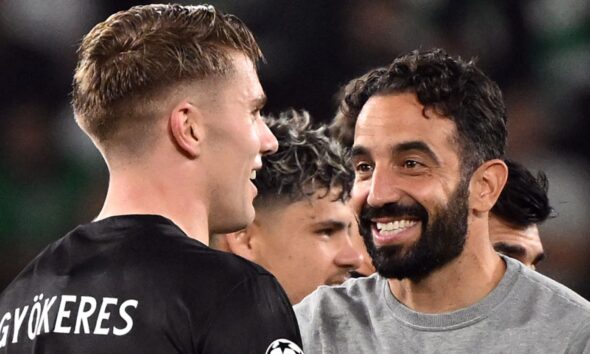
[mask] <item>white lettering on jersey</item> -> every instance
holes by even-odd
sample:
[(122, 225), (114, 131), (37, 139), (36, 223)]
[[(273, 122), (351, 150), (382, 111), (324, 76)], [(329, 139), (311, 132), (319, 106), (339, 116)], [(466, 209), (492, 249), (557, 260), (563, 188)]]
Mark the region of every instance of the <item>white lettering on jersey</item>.
[(133, 306), (131, 307), (137, 308), (138, 304), (138, 300), (127, 300), (120, 306), (119, 311), (120, 316), (125, 320), (127, 326), (122, 329), (119, 329), (115, 327), (113, 329), (113, 333), (118, 336), (122, 336), (130, 332), (133, 326), (133, 320), (129, 314), (125, 311), (128, 307)]
[(71, 302), (75, 302), (77, 297), (73, 295), (62, 295), (55, 326), (54, 331), (56, 333), (62, 333), (66, 334), (71, 332), (71, 327), (66, 327), (62, 325), (62, 321), (70, 317), (70, 311), (66, 309), (67, 303)]
[[(107, 335), (111, 333), (117, 336), (123, 336), (131, 332), (134, 324), (133, 315), (133, 309), (138, 309), (139, 303), (136, 299), (128, 299), (121, 301), (117, 298), (111, 297), (97, 298), (90, 296), (62, 295), (45, 298), (43, 293), (34, 296), (32, 305), (17, 308), (12, 311), (4, 313), (0, 319), (0, 348), (6, 347), (8, 343), (8, 338), (12, 337), (11, 343), (18, 343), (19, 339), (26, 339), (33, 340), (42, 333), (84, 334), (89, 335)], [(125, 323), (123, 328), (116, 327), (114, 323), (121, 323), (120, 319)], [(90, 323), (95, 320), (94, 332), (90, 327)], [(60, 306), (54, 306), (58, 301)], [(55, 317), (55, 323), (51, 322)], [(21, 328), (25, 334), (21, 334)]]

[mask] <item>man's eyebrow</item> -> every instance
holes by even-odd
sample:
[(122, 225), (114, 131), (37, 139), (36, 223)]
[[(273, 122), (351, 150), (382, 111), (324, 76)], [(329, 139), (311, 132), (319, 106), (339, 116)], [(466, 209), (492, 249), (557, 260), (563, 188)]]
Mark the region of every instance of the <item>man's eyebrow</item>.
[(342, 221), (334, 220), (324, 220), (313, 224), (313, 227), (317, 228), (326, 229), (333, 229), (338, 231), (341, 230), (348, 228), (348, 227), (350, 223), (347, 223)]
[(368, 151), (365, 147), (361, 146), (353, 146), (351, 150), (351, 157), (354, 157), (364, 155), (369, 155)]
[(254, 106), (254, 107), (261, 108), (265, 106), (267, 102), (267, 96), (263, 94), (258, 97), (257, 97), (252, 101)]
[(525, 256), (526, 254), (526, 249), (518, 245), (509, 244), (502, 242), (498, 242), (493, 244), (493, 246), (496, 251), (504, 254), (510, 256)]
[(408, 141), (410, 142), (405, 142), (395, 145), (392, 149), (392, 153), (397, 154), (414, 150), (419, 151), (424, 153), (437, 164), (441, 164), (438, 158), (432, 149), (428, 145), (421, 141)]
[[(419, 151), (424, 153), (437, 164), (440, 164), (440, 161), (437, 156), (434, 152), (428, 145), (421, 141), (411, 141), (409, 142), (405, 142), (392, 146), (391, 150), (393, 154), (399, 154), (405, 152), (414, 150)], [(354, 157), (362, 155), (369, 155), (368, 151), (365, 147), (361, 146), (353, 146), (351, 150), (351, 156)]]

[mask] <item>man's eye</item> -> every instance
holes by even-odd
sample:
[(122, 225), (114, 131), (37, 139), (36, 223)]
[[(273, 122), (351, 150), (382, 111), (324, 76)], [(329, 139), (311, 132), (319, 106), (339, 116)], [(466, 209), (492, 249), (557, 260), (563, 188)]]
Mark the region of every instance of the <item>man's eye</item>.
[(258, 108), (254, 110), (251, 113), (251, 114), (253, 117), (253, 121), (257, 120), (261, 115), (261, 109)]
[(318, 234), (322, 235), (331, 236), (334, 232), (334, 230), (332, 229), (326, 228), (328, 229), (324, 229), (318, 230)]
[(355, 166), (355, 171), (359, 173), (364, 173), (371, 172), (372, 170), (372, 165), (362, 162), (361, 163), (357, 163)]
[(414, 160), (406, 160), (405, 162), (404, 160), (403, 167), (406, 168), (415, 168), (420, 166), (421, 164), (418, 162)]

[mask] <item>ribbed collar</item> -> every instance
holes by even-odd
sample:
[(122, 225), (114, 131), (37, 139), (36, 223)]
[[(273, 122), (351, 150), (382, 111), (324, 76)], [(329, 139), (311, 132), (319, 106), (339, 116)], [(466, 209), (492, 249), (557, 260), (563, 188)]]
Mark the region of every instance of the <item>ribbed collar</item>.
[(517, 280), (520, 264), (516, 261), (507, 257), (502, 256), (507, 266), (505, 274), (496, 287), (485, 297), (479, 302), (466, 308), (447, 313), (439, 314), (426, 314), (414, 311), (399, 302), (392, 294), (388, 285), (387, 279), (380, 276), (378, 280), (381, 284), (382, 294), (383, 298), (395, 318), (409, 326), (418, 329), (428, 331), (439, 331), (464, 327), (485, 319), (509, 294)]

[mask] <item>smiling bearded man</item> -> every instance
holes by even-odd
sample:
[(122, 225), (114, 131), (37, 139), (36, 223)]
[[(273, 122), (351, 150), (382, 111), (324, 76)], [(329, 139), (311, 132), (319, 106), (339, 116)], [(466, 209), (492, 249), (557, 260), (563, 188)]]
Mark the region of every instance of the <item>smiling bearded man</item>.
[(503, 160), (506, 141), (506, 112), (500, 90), (473, 62), (451, 57), (441, 50), (417, 51), (396, 58), (390, 66), (375, 69), (346, 85), (335, 125), (341, 128), (336, 136), (354, 138), (351, 152), (355, 178), (351, 194), (351, 205), (360, 218), (361, 231), (378, 272), (368, 277), (352, 279), (340, 286), (321, 287), (295, 306), (305, 351), (311, 353), (464, 353), (475, 351), (489, 353), (590, 353), (590, 303), (566, 287), (495, 251), (489, 237), (489, 215), (507, 180), (508, 170)]

